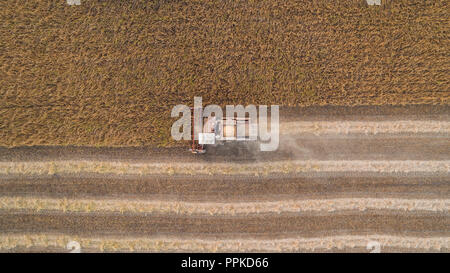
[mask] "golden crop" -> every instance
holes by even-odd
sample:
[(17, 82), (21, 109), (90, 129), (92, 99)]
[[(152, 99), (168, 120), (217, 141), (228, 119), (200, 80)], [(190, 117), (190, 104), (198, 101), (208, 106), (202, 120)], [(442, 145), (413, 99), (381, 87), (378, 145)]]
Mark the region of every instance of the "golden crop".
[(448, 104), (450, 99), (449, 60), (450, 43), (449, 2), (444, 0), (429, 1), (415, 0), (386, 1), (382, 7), (369, 7), (357, 0), (275, 1), (223, 1), (215, 0), (163, 1), (159, 0), (97, 1), (84, 0), (80, 6), (69, 6), (63, 1), (10, 1), (0, 3), (0, 146), (30, 145), (78, 145), (101, 146), (170, 145), (170, 109), (177, 104), (191, 104), (194, 96), (202, 96), (204, 104), (276, 104), (288, 106), (330, 105), (429, 104)]

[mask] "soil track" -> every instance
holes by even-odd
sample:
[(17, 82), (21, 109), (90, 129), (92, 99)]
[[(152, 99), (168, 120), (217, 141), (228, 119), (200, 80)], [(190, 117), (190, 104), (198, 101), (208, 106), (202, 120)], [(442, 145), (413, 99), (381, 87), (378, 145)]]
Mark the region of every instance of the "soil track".
[(157, 235), (172, 236), (184, 234), (185, 236), (215, 238), (213, 237), (240, 238), (250, 236), (256, 238), (285, 238), (299, 233), (304, 237), (357, 234), (380, 234), (420, 236), (435, 236), (448, 235), (447, 229), (450, 224), (450, 217), (439, 213), (407, 213), (401, 214), (385, 212), (367, 212), (363, 214), (359, 212), (343, 212), (331, 214), (303, 215), (255, 215), (226, 217), (186, 216), (149, 214), (145, 217), (141, 216), (114, 214), (106, 215), (102, 214), (54, 213), (25, 213), (11, 211), (0, 216), (0, 229), (5, 233), (48, 232), (78, 235), (98, 236), (103, 235), (153, 236)]
[(122, 199), (145, 200), (194, 201), (225, 201), (229, 202), (252, 201), (299, 200), (311, 198), (342, 198), (347, 197), (362, 198), (366, 197), (442, 199), (450, 197), (450, 184), (447, 177), (379, 177), (362, 176), (358, 177), (288, 178), (283, 179), (246, 177), (229, 178), (225, 177), (208, 178), (186, 177), (167, 177), (128, 179), (92, 178), (59, 178), (11, 179), (3, 180), (0, 184), (0, 196), (33, 196), (59, 198), (93, 198), (112, 197)]

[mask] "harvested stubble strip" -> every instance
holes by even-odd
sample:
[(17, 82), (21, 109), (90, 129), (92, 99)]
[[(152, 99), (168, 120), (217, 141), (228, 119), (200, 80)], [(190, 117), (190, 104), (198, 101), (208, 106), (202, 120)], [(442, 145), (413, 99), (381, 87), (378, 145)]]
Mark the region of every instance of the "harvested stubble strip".
[(367, 135), (386, 134), (402, 134), (409, 133), (413, 134), (418, 133), (450, 134), (450, 122), (444, 121), (419, 121), (406, 120), (402, 121), (333, 121), (295, 122), (280, 123), (280, 133), (285, 134), (305, 134), (326, 135), (330, 134), (334, 135), (338, 134), (363, 134)]
[(322, 250), (358, 248), (366, 248), (367, 244), (372, 241), (378, 242), (382, 247), (403, 248), (436, 251), (446, 250), (450, 249), (450, 237), (427, 237), (429, 238), (399, 236), (379, 235), (375, 234), (363, 236), (354, 235), (350, 236), (334, 236), (315, 238), (304, 238), (298, 237), (294, 238), (266, 240), (244, 239), (222, 239), (218, 240), (202, 239), (190, 239), (168, 238), (161, 237), (155, 238), (107, 238), (96, 238), (62, 235), (34, 234), (25, 234), (21, 235), (0, 235), (0, 250), (6, 250), (21, 247), (53, 247), (65, 249), (70, 240), (80, 242), (81, 250), (86, 249), (97, 251), (147, 251), (151, 252), (156, 251), (184, 251), (182, 250), (209, 252), (223, 252), (227, 251), (236, 252), (253, 252), (268, 251), (272, 252), (289, 251), (305, 251)]
[(89, 173), (123, 175), (172, 175), (176, 174), (187, 175), (259, 175), (279, 174), (332, 172), (355, 172), (394, 173), (409, 173), (413, 172), (434, 173), (446, 173), (450, 172), (450, 161), (446, 160), (438, 161), (418, 161), (410, 160), (404, 161), (394, 160), (390, 161), (382, 160), (373, 161), (367, 160), (337, 161), (295, 160), (293, 161), (285, 161), (258, 163), (242, 163), (238, 164), (232, 163), (131, 163), (104, 161), (61, 161), (29, 162), (0, 162), (0, 174), (7, 175), (44, 175)]
[(142, 200), (138, 201), (119, 199), (103, 199), (99, 200), (93, 199), (60, 199), (25, 197), (0, 197), (0, 209), (5, 210), (57, 211), (70, 212), (110, 212), (133, 213), (169, 213), (191, 215), (205, 214), (208, 215), (233, 215), (263, 213), (285, 213), (308, 212), (329, 212), (345, 210), (356, 210), (360, 211), (371, 210), (426, 211), (441, 212), (450, 210), (450, 199), (408, 199), (386, 198), (352, 198), (300, 200), (293, 200), (266, 202), (241, 202), (231, 203), (158, 201), (148, 201)]

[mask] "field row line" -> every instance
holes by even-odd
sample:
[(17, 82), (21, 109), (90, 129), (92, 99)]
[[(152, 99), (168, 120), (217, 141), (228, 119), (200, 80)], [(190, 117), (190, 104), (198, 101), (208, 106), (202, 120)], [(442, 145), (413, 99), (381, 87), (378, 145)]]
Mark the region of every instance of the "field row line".
[(21, 234), (19, 235), (0, 235), (0, 250), (7, 250), (19, 247), (36, 247), (45, 248), (49, 247), (66, 249), (75, 242), (79, 245), (81, 253), (85, 248), (94, 251), (121, 251), (168, 252), (176, 251), (207, 252), (284, 252), (326, 250), (356, 248), (365, 248), (379, 244), (381, 252), (385, 247), (438, 251), (450, 249), (450, 237), (431, 237), (425, 238), (419, 237), (381, 235), (376, 234), (363, 236), (356, 235), (331, 236), (316, 238), (304, 238), (300, 237), (294, 238), (265, 240), (261, 239), (193, 239), (165, 238), (151, 238), (147, 237), (139, 238), (97, 238), (63, 235), (35, 234)]
[(263, 213), (289, 213), (351, 211), (380, 210), (419, 211), (446, 212), (450, 211), (450, 199), (409, 199), (387, 198), (349, 198), (327, 199), (297, 200), (252, 202), (195, 202), (130, 200), (118, 199), (64, 199), (25, 197), (0, 197), (0, 209), (7, 210), (53, 211), (72, 212), (89, 212), (152, 213), (168, 213), (188, 215), (245, 215)]
[(399, 121), (312, 121), (292, 122), (280, 123), (280, 130), (281, 134), (307, 134), (322, 135), (361, 134), (366, 135), (389, 134), (400, 134), (409, 133), (414, 134), (421, 133), (450, 134), (450, 122), (446, 121), (432, 121), (410, 120), (401, 120)]
[(309, 160), (293, 160), (291, 161), (263, 162), (253, 163), (181, 163), (177, 162), (165, 163), (136, 163), (113, 161), (59, 161), (27, 162), (0, 162), (0, 175), (44, 175), (89, 173), (121, 175), (173, 175), (177, 174), (184, 175), (248, 175), (261, 176), (272, 174), (289, 174), (331, 172), (344, 173), (353, 172), (396, 173), (411, 173), (415, 172), (432, 173), (441, 173), (448, 174), (450, 171), (450, 160), (444, 160), (429, 161), (407, 160), (350, 160), (331, 161)]

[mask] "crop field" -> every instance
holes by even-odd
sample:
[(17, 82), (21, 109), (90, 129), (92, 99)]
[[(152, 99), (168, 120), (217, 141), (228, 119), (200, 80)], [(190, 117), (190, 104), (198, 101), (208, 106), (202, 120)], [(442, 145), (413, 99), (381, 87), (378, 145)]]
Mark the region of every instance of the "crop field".
[[(0, 3), (0, 252), (69, 252), (77, 249), (82, 252), (371, 252), (450, 252), (450, 1), (383, 0), (381, 6), (369, 6), (361, 0), (82, 0), (80, 5), (68, 5), (66, 0), (7, 0)], [(171, 109), (178, 104), (193, 106), (194, 97), (202, 97), (204, 105), (280, 105), (279, 130), (278, 149), (270, 152), (259, 150), (262, 141), (230, 141), (207, 146), (206, 154), (190, 154), (187, 143), (171, 140)]]
[(423, 104), (448, 105), (450, 101), (449, 56), (450, 45), (449, 2), (412, 0), (385, 1), (381, 7), (368, 6), (362, 1), (353, 0), (331, 1), (326, 0), (306, 1), (170, 1), (154, 0), (105, 1), (83, 0), (81, 6), (69, 6), (63, 1), (13, 1), (0, 2), (0, 145), (8, 147), (30, 145), (121, 146), (173, 146), (170, 136), (170, 109), (177, 104), (192, 104), (194, 96), (202, 96), (204, 104), (278, 104), (284, 106), (334, 105), (386, 105)]

